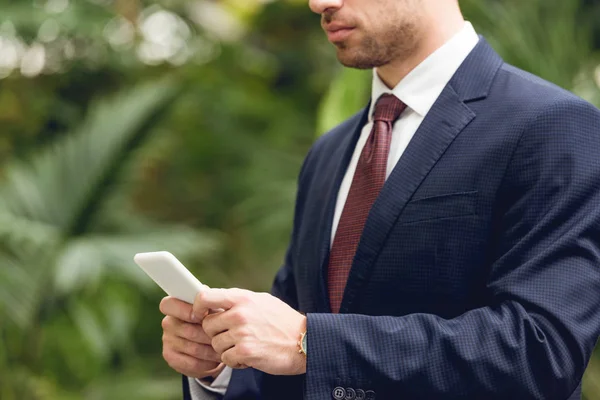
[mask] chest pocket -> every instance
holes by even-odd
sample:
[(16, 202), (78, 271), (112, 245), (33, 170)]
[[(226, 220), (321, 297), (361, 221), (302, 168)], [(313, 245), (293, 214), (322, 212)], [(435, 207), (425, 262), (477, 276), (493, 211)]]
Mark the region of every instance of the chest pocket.
[(404, 209), (398, 221), (398, 224), (406, 224), (445, 218), (453, 218), (472, 215), (476, 215), (476, 209), (477, 191), (468, 191), (434, 196), (411, 200)]

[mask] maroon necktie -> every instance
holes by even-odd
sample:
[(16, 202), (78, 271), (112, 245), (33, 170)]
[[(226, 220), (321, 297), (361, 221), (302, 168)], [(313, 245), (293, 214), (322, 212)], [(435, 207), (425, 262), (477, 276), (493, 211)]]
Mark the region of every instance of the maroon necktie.
[(393, 123), (397, 120), (406, 107), (397, 97), (389, 94), (383, 94), (376, 103), (373, 119), (373, 128), (360, 156), (344, 208), (337, 229), (330, 254), (328, 272), (328, 288), (332, 313), (338, 313), (341, 305), (343, 295), (350, 270), (362, 232), (370, 210), (384, 184), (386, 177), (386, 170), (391, 140)]

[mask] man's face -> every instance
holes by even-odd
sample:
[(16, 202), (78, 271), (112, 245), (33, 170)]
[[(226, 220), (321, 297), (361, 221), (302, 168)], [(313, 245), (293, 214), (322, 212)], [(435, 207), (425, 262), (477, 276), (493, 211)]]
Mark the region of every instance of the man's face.
[(417, 44), (421, 28), (419, 22), (423, 11), (422, 0), (309, 0), (309, 4), (312, 11), (322, 15), (321, 24), (327, 35), (330, 42), (336, 46), (338, 59), (344, 66), (362, 69), (368, 69), (382, 66), (394, 60), (406, 57), (413, 51)]

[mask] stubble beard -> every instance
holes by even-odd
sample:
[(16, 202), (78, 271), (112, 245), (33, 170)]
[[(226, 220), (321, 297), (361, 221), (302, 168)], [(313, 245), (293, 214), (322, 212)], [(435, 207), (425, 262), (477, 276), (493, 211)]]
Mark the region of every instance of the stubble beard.
[(408, 58), (414, 52), (417, 47), (418, 29), (416, 25), (411, 23), (405, 23), (388, 30), (385, 34), (375, 35), (367, 35), (358, 45), (352, 46), (344, 42), (337, 44), (337, 57), (340, 63), (346, 67), (360, 69), (371, 69), (383, 66), (395, 60), (404, 59)]

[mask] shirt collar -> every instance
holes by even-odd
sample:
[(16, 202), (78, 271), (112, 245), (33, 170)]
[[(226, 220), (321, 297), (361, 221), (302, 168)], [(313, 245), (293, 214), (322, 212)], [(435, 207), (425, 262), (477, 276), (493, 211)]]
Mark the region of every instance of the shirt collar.
[(463, 29), (411, 71), (394, 89), (390, 90), (379, 77), (375, 68), (373, 72), (372, 99), (368, 118), (372, 120), (376, 100), (383, 94), (390, 93), (396, 96), (415, 112), (424, 118), (454, 74), (479, 41), (479, 37), (470, 22), (466, 21)]

